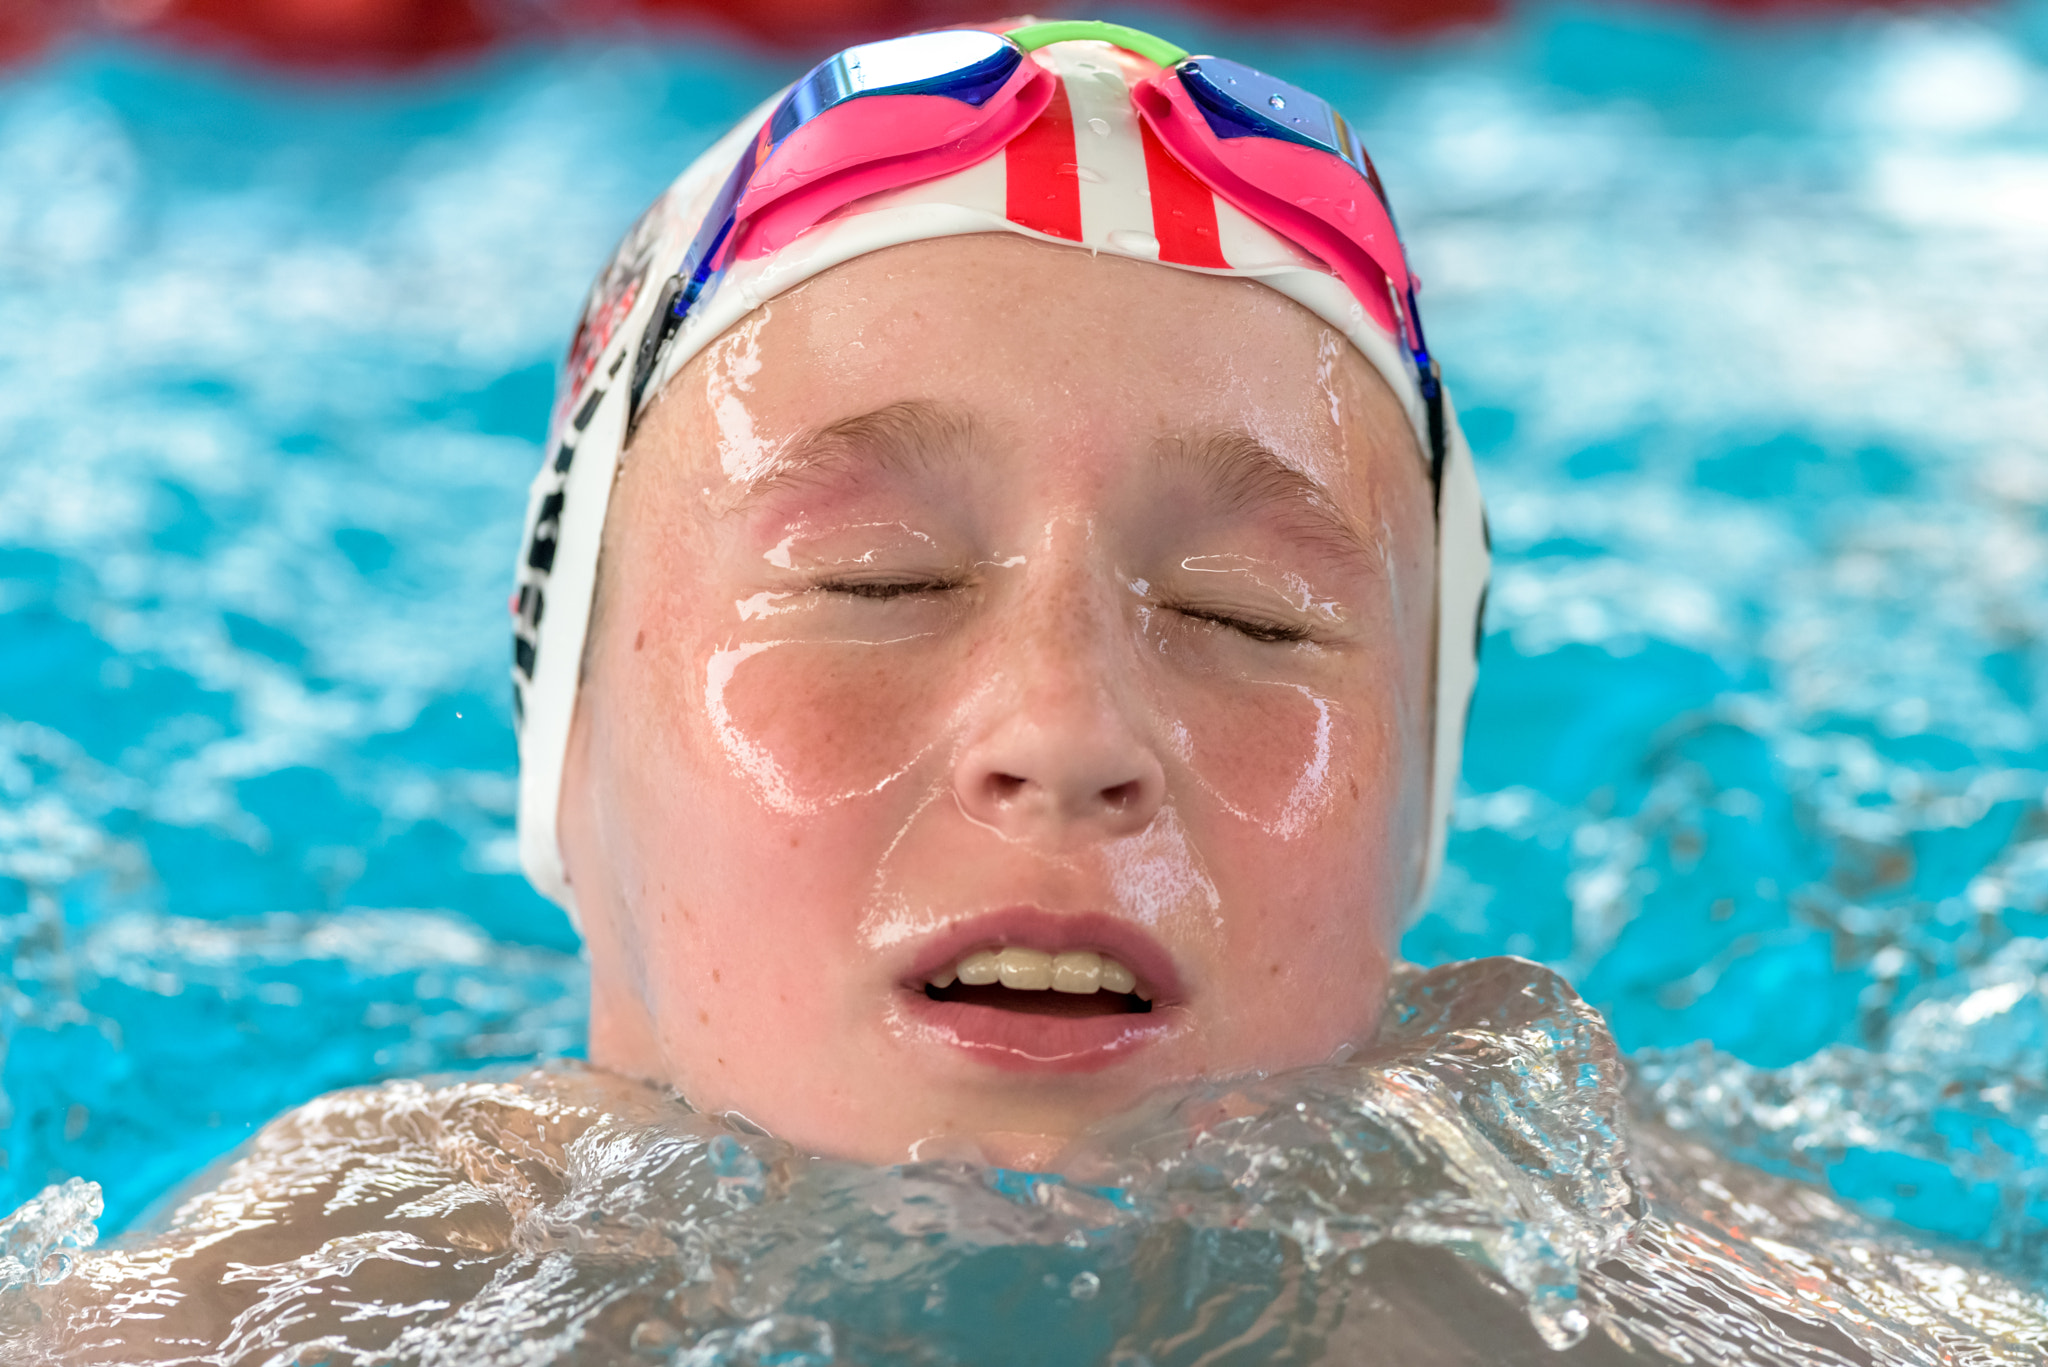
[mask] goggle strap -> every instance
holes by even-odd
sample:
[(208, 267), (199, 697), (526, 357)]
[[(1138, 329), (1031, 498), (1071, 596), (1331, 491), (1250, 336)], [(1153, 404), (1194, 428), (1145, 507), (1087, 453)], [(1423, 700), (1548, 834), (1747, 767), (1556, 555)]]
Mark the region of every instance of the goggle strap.
[(1432, 358), (1423, 386), (1431, 451), (1432, 508), (1440, 523), (1443, 477), (1447, 456), (1447, 424), (1439, 366)]
[(659, 358), (679, 328), (681, 319), (676, 307), (686, 287), (686, 278), (679, 273), (670, 277), (665, 283), (655, 311), (638, 349), (628, 391), (628, 437), (636, 424), (645, 392)]
[(1417, 355), (1419, 361), (1430, 354), (1424, 333), (1417, 296), (1420, 282), (1411, 271), (1404, 301), (1407, 326), (1412, 334), (1412, 348)]
[(1433, 506), (1440, 512), (1443, 470), (1447, 459), (1447, 421), (1444, 409), (1440, 365), (1429, 353), (1423, 331), (1416, 294), (1416, 283), (1412, 279), (1405, 295), (1388, 284), (1388, 292), (1401, 333), (1401, 340), (1408, 349), (1414, 365), (1419, 389), (1425, 404), (1430, 453)]

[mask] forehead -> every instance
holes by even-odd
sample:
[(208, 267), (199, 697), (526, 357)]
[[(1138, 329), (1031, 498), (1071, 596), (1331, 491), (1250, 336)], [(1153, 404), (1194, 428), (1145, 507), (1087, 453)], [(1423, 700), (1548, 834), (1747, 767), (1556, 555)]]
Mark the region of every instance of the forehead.
[(769, 301), (694, 358), (668, 387), (646, 428), (676, 430), (682, 452), (708, 476), (743, 481), (779, 448), (822, 426), (896, 402), (925, 401), (972, 414), (987, 431), (1104, 452), (1138, 449), (1155, 440), (1224, 432), (1249, 433), (1286, 463), (1340, 495), (1350, 486), (1422, 478), (1421, 460), (1402, 408), (1376, 371), (1335, 330), (1300, 305), (1253, 280), (1199, 274), (1000, 233), (919, 242), (863, 255)]
[(987, 398), (997, 377), (1011, 384), (1037, 378), (1083, 391), (1171, 392), (1190, 400), (1217, 389), (1259, 388), (1276, 399), (1308, 397), (1317, 387), (1319, 355), (1338, 345), (1362, 375), (1378, 378), (1327, 325), (1296, 303), (1252, 280), (1200, 274), (1008, 235), (983, 235), (916, 243), (867, 255), (826, 273), (786, 298), (799, 345), (818, 358), (839, 357), (847, 373), (883, 374), (910, 357), (933, 384), (975, 384)]

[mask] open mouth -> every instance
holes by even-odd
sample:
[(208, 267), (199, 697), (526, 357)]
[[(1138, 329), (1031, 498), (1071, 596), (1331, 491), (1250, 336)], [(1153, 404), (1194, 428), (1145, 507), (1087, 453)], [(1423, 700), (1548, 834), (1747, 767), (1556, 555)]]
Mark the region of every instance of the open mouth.
[(1049, 952), (1015, 946), (975, 951), (929, 976), (923, 991), (931, 1001), (986, 1007), (1026, 1015), (1073, 1018), (1142, 1014), (1152, 1012), (1152, 994), (1120, 960), (1090, 951)]
[(897, 985), (897, 1019), (911, 1039), (962, 1052), (977, 1063), (1004, 1070), (1043, 1074), (1085, 1073), (1120, 1065), (1146, 1050), (1162, 1047), (1191, 1028), (1189, 1002), (1173, 958), (1142, 929), (1109, 916), (1084, 912), (1055, 914), (1028, 905), (984, 914), (940, 930)]

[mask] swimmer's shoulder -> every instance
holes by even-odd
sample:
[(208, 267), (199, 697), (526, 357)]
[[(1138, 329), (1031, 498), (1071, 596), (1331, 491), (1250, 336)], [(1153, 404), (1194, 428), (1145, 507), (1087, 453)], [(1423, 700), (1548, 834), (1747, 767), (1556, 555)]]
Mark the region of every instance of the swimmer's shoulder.
[(1816, 1186), (1747, 1166), (1663, 1125), (1638, 1121), (1631, 1133), (1632, 1166), (1647, 1198), (1647, 1212), (1625, 1248), (1581, 1287), (1600, 1324), (1617, 1342), (1679, 1362), (1766, 1361), (1829, 1364), (1884, 1361), (1955, 1361), (2029, 1367), (2048, 1361), (2048, 1297), (1978, 1261), (1972, 1249), (1923, 1247), (1909, 1230), (1875, 1224)]
[(634, 1117), (661, 1104), (660, 1093), (598, 1071), (570, 1063), (510, 1076), (398, 1081), (329, 1093), (281, 1115), (166, 1204), (169, 1213), (81, 1258), (72, 1275), (40, 1296), (52, 1354), (69, 1363), (265, 1360), (267, 1344), (308, 1341), (308, 1288), (338, 1276), (362, 1287), (388, 1280), (394, 1304), (474, 1295), (515, 1240), (520, 1219), (558, 1198), (565, 1185), (569, 1146), (607, 1116)]

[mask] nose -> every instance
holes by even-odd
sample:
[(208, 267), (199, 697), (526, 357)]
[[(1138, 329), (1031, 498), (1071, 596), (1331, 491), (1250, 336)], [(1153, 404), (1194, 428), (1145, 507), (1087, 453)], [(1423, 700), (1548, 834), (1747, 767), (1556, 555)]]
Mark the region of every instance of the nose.
[(1121, 695), (1101, 650), (1089, 649), (1085, 643), (1031, 632), (1012, 640), (1007, 659), (984, 694), (981, 714), (956, 760), (953, 789), (967, 816), (1016, 840), (1108, 839), (1144, 830), (1164, 800), (1165, 776), (1136, 700)]

